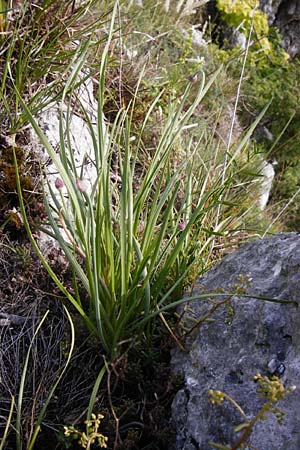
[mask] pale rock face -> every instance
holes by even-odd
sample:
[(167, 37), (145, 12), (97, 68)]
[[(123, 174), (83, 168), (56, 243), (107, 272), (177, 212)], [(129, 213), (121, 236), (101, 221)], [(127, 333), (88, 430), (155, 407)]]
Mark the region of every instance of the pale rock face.
[(242, 49), (245, 50), (247, 46), (247, 39), (245, 34), (237, 30), (233, 30), (233, 34), (231, 40), (232, 45), (237, 46), (238, 46)]
[(260, 190), (258, 201), (258, 205), (261, 211), (262, 211), (266, 208), (270, 195), (274, 178), (275, 176), (275, 171), (273, 165), (274, 164), (269, 163), (265, 160), (262, 164), (261, 168), (260, 173), (263, 177), (261, 182), (259, 192)]
[[(193, 291), (193, 297), (206, 292), (209, 299), (209, 294), (221, 288), (226, 292), (236, 292), (236, 284), (243, 285), (249, 297), (231, 296), (231, 310), (222, 305), (213, 314), (210, 321), (206, 321), (189, 336), (186, 343), (187, 351), (183, 353), (178, 347), (173, 350), (171, 363), (175, 373), (179, 373), (183, 376), (184, 386), (177, 394), (172, 404), (172, 419), (176, 434), (176, 441), (168, 450), (210, 450), (210, 442), (226, 445), (236, 443), (240, 435), (234, 432), (234, 426), (243, 422), (243, 418), (230, 402), (226, 401), (219, 407), (210, 403), (208, 393), (210, 389), (223, 391), (232, 397), (244, 411), (250, 421), (260, 409), (262, 400), (257, 396), (257, 385), (252, 378), (258, 373), (269, 376), (278, 370), (282, 381), (286, 387), (296, 386), (296, 389), (277, 405), (286, 414), (281, 427), (271, 413), (266, 420), (257, 422), (249, 440), (251, 447), (260, 450), (300, 450), (300, 333), (299, 295), (300, 283), (300, 233), (283, 233), (268, 238), (252, 241), (235, 252), (228, 255), (216, 266), (196, 282)], [(188, 321), (188, 316), (193, 310), (192, 326), (212, 308), (211, 300), (203, 299), (189, 303), (189, 310), (185, 313), (184, 320)], [(292, 302), (287, 304), (258, 300), (256, 296), (288, 300)], [(244, 276), (244, 283), (238, 280), (240, 275)]]
[[(94, 162), (94, 149), (91, 130), (79, 106), (70, 108), (70, 114), (69, 118), (67, 105), (54, 104), (44, 111), (40, 113), (36, 119), (41, 129), (54, 149), (60, 154), (60, 138), (59, 134), (60, 120), (60, 111), (62, 110), (63, 129), (66, 130), (66, 121), (68, 120), (70, 147), (69, 151), (72, 151), (78, 172), (78, 178), (80, 177), (87, 193), (91, 192), (92, 187), (97, 178), (97, 171)], [(57, 198), (60, 198), (60, 192), (68, 202), (66, 188), (62, 187), (60, 191), (55, 187), (56, 181), (59, 175), (54, 163), (50, 159), (45, 149), (39, 141), (33, 129), (31, 129), (31, 139), (32, 147), (35, 148), (42, 165), (45, 171), (46, 179), (57, 194)], [(78, 100), (84, 108), (94, 132), (97, 137), (97, 113), (98, 105), (93, 93), (93, 83), (91, 79), (88, 79), (81, 84), (76, 93)], [(45, 254), (55, 242), (46, 233), (41, 233), (39, 237), (39, 243)], [(45, 191), (48, 192), (47, 182), (45, 184)], [(69, 143), (66, 135), (64, 142)], [(67, 239), (66, 234), (62, 231), (63, 236)], [(80, 76), (86, 75), (81, 72)], [(103, 123), (104, 131), (106, 125)]]
[(207, 42), (205, 40), (203, 36), (203, 33), (198, 29), (194, 27), (192, 27), (192, 41), (194, 45), (201, 47), (205, 47), (207, 46)]
[[(68, 125), (70, 132), (70, 145), (79, 173), (83, 165), (83, 171), (82, 178), (87, 185), (89, 190), (97, 178), (97, 172), (93, 160), (93, 143), (89, 127), (79, 107), (77, 113), (72, 109)], [(60, 139), (59, 135), (60, 113), (60, 105), (56, 104), (49, 109), (39, 114), (37, 120), (40, 127), (52, 146), (59, 154), (59, 146)], [(93, 84), (91, 79), (87, 79), (78, 89), (77, 95), (82, 105), (85, 109), (93, 126), (95, 133), (97, 122), (97, 102), (94, 97), (93, 92)], [(58, 176), (57, 169), (51, 161), (46, 167), (46, 175), (49, 182), (53, 187)], [(66, 129), (67, 111), (67, 106), (63, 106), (63, 128)], [(43, 163), (49, 159), (45, 149), (41, 148)], [(67, 136), (64, 143), (67, 144)]]

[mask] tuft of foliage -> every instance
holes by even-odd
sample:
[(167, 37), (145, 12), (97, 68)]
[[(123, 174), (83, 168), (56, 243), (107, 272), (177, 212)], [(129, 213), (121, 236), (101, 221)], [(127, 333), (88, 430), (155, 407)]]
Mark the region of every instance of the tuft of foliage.
[[(97, 0), (82, 2), (78, 8), (74, 8), (75, 2), (71, 0), (64, 1), (54, 0), (11, 2), (2, 0), (0, 4), (0, 30), (4, 30), (0, 37), (1, 46), (0, 59), (0, 117), (3, 129), (13, 134), (27, 123), (24, 115), (20, 114), (20, 107), (17, 92), (23, 96), (35, 114), (60, 97), (62, 85), (66, 80), (72, 59), (76, 53), (76, 41), (85, 42), (89, 41), (95, 52), (103, 36), (91, 42), (90, 38), (96, 28), (107, 20), (106, 16), (110, 9), (109, 5), (98, 14), (91, 14), (91, 10), (96, 8)], [(89, 22), (84, 21), (84, 17), (89, 13)], [(13, 3), (13, 8), (9, 8), (10, 3)]]
[[(300, 140), (298, 125), (300, 118), (299, 76), (300, 72), (300, 64), (298, 59), (290, 61), (289, 56), (282, 48), (280, 33), (275, 27), (264, 29), (267, 33), (264, 38), (268, 40), (268, 53), (262, 51), (261, 40), (254, 42), (250, 47), (245, 69), (245, 77), (242, 87), (243, 110), (239, 114), (240, 119), (246, 126), (256, 116), (267, 101), (272, 100), (269, 108), (260, 125), (261, 133), (257, 133), (256, 137), (259, 142), (260, 152), (267, 160), (276, 160), (276, 175), (272, 193), (272, 214), (276, 217), (285, 212), (281, 227), (287, 230), (293, 230), (298, 229), (300, 217), (300, 209), (297, 202), (291, 200), (295, 200), (299, 192), (300, 184), (299, 150)], [(214, 45), (210, 45), (210, 50), (213, 59), (226, 64), (229, 76), (236, 80), (242, 66), (241, 50), (237, 47), (229, 49), (223, 48), (219, 49)], [(236, 19), (235, 15), (239, 2), (230, 2), (234, 7), (230, 13), (233, 17), (225, 18), (229, 23), (238, 22), (242, 18)]]
[(267, 15), (259, 9), (259, 0), (217, 0), (217, 7), (221, 13), (222, 19), (229, 25), (237, 29), (248, 37), (252, 25), (258, 41), (264, 53), (268, 54), (271, 50), (271, 46), (268, 40), (269, 28)]

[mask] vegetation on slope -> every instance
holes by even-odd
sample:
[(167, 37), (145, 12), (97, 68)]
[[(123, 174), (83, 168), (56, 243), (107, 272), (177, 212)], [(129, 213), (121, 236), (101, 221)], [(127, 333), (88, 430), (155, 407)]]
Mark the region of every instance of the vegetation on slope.
[[(72, 1), (44, 0), (36, 3), (25, 1), (10, 10), (10, 2), (2, 1), (0, 66), (1, 161), (0, 198), (2, 279), (12, 280), (1, 286), (5, 324), (1, 328), (1, 427), (4, 436), (0, 449), (64, 448), (163, 449), (173, 436), (169, 421), (171, 400), (179, 381), (170, 375), (169, 352), (171, 345), (185, 346), (180, 321), (174, 313), (184, 291), (190, 288), (199, 276), (227, 252), (269, 225), (272, 212), (266, 217), (257, 207), (260, 183), (261, 155), (280, 151), (285, 134), (281, 132), (271, 149), (250, 139), (257, 123), (276, 114), (274, 103), (269, 103), (269, 90), (275, 92), (275, 105), (281, 95), (277, 87), (283, 73), (293, 76), (298, 64), (290, 66), (271, 31), (268, 38), (272, 45), (272, 58), (269, 51), (260, 59), (256, 45), (244, 54), (238, 48), (227, 52), (207, 43), (209, 27), (204, 22), (204, 2), (139, 2), (99, 2), (94, 0), (78, 5)], [(71, 129), (62, 120), (59, 150), (52, 147), (37, 123), (38, 113), (55, 103), (64, 104), (68, 115), (75, 106), (88, 123), (93, 140), (93, 162), (99, 175), (88, 193), (69, 146)], [(28, 126), (33, 128), (56, 166), (58, 174), (55, 186), (49, 185), (50, 198), (43, 194), (43, 171), (29, 142)], [(84, 106), (78, 104), (78, 85), (91, 78), (98, 103), (97, 125), (92, 124)], [(48, 228), (59, 244), (44, 255), (37, 243), (38, 233)], [(245, 104), (256, 113), (253, 121), (243, 113)], [(251, 91), (253, 80), (263, 91), (259, 98)], [(272, 72), (273, 64), (278, 64), (279, 81)], [(200, 25), (193, 24), (195, 16), (201, 21)], [(270, 86), (264, 83), (267, 70)]]

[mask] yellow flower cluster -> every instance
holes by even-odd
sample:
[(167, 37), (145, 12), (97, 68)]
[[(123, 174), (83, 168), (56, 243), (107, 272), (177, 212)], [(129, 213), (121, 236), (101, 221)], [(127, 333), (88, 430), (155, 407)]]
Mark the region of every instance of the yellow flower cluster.
[(98, 431), (99, 427), (104, 416), (100, 414), (92, 414), (90, 420), (86, 420), (85, 423), (87, 426), (87, 433), (80, 431), (76, 429), (72, 426), (67, 427), (66, 425), (64, 428), (64, 432), (65, 436), (70, 437), (76, 440), (80, 439), (79, 440), (79, 444), (82, 448), (86, 449), (90, 449), (90, 446), (97, 441), (100, 448), (107, 448), (107, 440), (109, 439)]
[(259, 383), (260, 386), (258, 390), (260, 397), (265, 398), (270, 402), (274, 403), (280, 400), (284, 399), (286, 394), (293, 391), (296, 388), (292, 387), (287, 389), (284, 386), (282, 381), (276, 376), (270, 377), (260, 375), (259, 373), (254, 376), (254, 381)]
[(214, 390), (210, 389), (208, 392), (208, 393), (210, 396), (210, 402), (211, 404), (215, 404), (219, 406), (221, 405), (224, 400), (225, 396), (226, 395), (222, 392), (218, 390)]

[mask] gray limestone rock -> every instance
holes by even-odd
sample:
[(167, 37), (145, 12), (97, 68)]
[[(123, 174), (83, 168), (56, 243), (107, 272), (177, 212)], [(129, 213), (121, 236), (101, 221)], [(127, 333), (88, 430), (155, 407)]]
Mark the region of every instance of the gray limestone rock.
[(293, 57), (300, 55), (300, 36), (299, 32), (300, 22), (300, 0), (260, 0), (260, 8), (268, 15), (270, 24), (276, 26), (280, 31), (282, 38), (282, 44), (286, 51)]
[[(300, 55), (300, 35), (299, 31), (300, 27), (300, 0), (260, 0), (260, 9), (267, 14), (268, 18), (269, 24), (278, 28), (281, 34), (282, 46), (292, 58), (296, 57)], [(236, 30), (232, 34), (232, 30), (230, 27), (230, 33), (225, 29), (223, 30), (224, 34), (229, 41), (231, 45), (239, 45), (243, 48), (245, 48), (245, 36)], [(216, 6), (216, 0), (209, 0), (207, 8), (207, 14), (213, 18), (218, 17)]]
[(260, 8), (268, 15), (269, 21), (270, 25), (274, 24), (276, 17), (280, 4), (283, 3), (282, 0), (260, 0)]
[[(283, 233), (268, 238), (252, 241), (226, 257), (221, 262), (198, 281), (192, 295), (215, 292), (221, 288), (226, 292), (236, 292), (239, 286), (243, 285), (250, 298), (235, 295), (231, 296), (230, 302), (219, 307), (211, 316), (212, 320), (203, 322), (187, 339), (187, 353), (175, 348), (172, 355), (172, 366), (175, 373), (182, 373), (185, 387), (177, 393), (172, 406), (173, 420), (177, 437), (172, 450), (212, 450), (209, 441), (225, 445), (236, 443), (240, 435), (234, 432), (234, 426), (243, 422), (242, 417), (229, 401), (224, 400), (222, 406), (210, 405), (208, 393), (209, 389), (217, 389), (225, 392), (238, 402), (250, 420), (254, 417), (263, 402), (257, 395), (257, 386), (252, 377), (257, 373), (270, 376), (277, 370), (285, 386), (296, 386), (295, 391), (287, 395), (287, 399), (277, 404), (285, 414), (283, 424), (279, 425), (274, 415), (269, 414), (267, 420), (258, 422), (248, 441), (256, 450), (300, 450), (300, 312), (298, 308), (300, 289), (300, 233)], [(188, 307), (193, 311), (185, 314), (185, 322), (191, 321), (191, 313), (194, 320), (203, 317), (213, 306), (212, 300), (219, 302), (226, 297), (212, 297), (191, 302)], [(258, 300), (256, 296), (290, 300), (287, 304)], [(238, 279), (241, 275), (244, 281)]]

